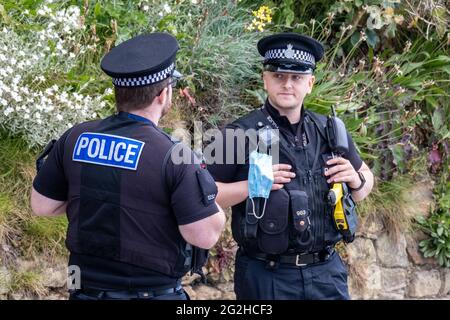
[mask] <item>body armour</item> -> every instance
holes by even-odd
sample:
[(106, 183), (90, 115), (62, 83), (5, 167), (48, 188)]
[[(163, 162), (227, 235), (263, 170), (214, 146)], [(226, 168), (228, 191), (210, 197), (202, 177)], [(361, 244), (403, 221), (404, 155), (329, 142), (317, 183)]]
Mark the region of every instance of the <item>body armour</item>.
[[(102, 120), (83, 123), (74, 127), (67, 136), (64, 146), (63, 165), (69, 186), (67, 213), (69, 223), (66, 242), (67, 247), (71, 253), (90, 255), (127, 263), (146, 268), (174, 277), (182, 277), (190, 268), (190, 252), (186, 248), (186, 243), (179, 232), (178, 227), (171, 208), (170, 195), (164, 187), (165, 183), (162, 179), (163, 161), (174, 142), (153, 124), (129, 119), (126, 114), (120, 113)], [(74, 160), (77, 142), (80, 136), (89, 133), (107, 135), (144, 143), (145, 147), (140, 151), (139, 160), (134, 169), (129, 170), (112, 165), (94, 165)], [(126, 159), (129, 155), (123, 152)], [(91, 153), (96, 151), (86, 149)], [(104, 152), (104, 157), (109, 156)], [(118, 154), (112, 155), (117, 158)], [(100, 154), (102, 149), (100, 144)]]
[[(233, 207), (232, 229), (234, 238), (243, 249), (248, 252), (263, 252), (267, 254), (281, 254), (287, 252), (314, 252), (319, 251), (338, 242), (342, 237), (335, 227), (332, 218), (332, 206), (327, 202), (327, 197), (330, 187), (324, 174), (326, 162), (331, 156), (325, 133), (326, 117), (306, 110), (303, 122), (304, 133), (303, 138), (287, 139), (284, 131), (280, 129), (279, 140), (279, 163), (290, 164), (296, 176), (280, 190), (272, 191), (266, 204), (264, 216), (260, 220), (256, 219), (251, 208), (245, 202)], [(232, 123), (229, 128), (248, 130), (248, 129), (259, 130), (262, 126), (272, 129), (278, 129), (275, 123), (267, 111), (262, 108), (253, 111), (246, 116)], [(247, 141), (246, 150), (250, 148)]]

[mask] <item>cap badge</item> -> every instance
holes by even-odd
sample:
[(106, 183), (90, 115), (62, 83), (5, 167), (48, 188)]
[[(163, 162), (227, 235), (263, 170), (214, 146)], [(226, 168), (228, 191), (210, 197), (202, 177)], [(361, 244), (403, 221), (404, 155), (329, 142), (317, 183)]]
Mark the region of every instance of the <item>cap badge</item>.
[(295, 53), (293, 49), (293, 45), (288, 43), (287, 48), (284, 52), (284, 54), (287, 59), (291, 59), (293, 58)]

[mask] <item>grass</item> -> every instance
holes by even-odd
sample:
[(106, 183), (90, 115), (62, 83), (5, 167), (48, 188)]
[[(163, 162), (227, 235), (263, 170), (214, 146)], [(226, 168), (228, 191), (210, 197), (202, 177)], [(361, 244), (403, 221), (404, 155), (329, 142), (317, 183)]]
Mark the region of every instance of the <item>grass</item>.
[(42, 276), (37, 272), (33, 271), (16, 271), (11, 274), (10, 290), (13, 292), (19, 292), (24, 293), (28, 295), (32, 295), (43, 296), (48, 291), (43, 284), (42, 280)]
[(369, 219), (371, 215), (373, 216), (377, 215), (383, 224), (389, 236), (395, 241), (398, 237), (406, 232), (412, 231), (414, 220), (418, 215), (426, 214), (428, 212), (419, 212), (418, 207), (419, 203), (428, 200), (424, 193), (417, 195), (417, 188), (428, 188), (428, 185), (424, 186), (419, 184), (428, 184), (430, 180), (417, 181), (412, 177), (407, 175), (403, 175), (394, 178), (390, 181), (386, 181), (381, 183), (375, 187), (369, 197), (359, 204), (359, 212), (363, 219)]
[[(43, 218), (34, 216), (31, 211), (29, 201), (32, 182), (35, 175), (34, 160), (38, 151), (29, 149), (23, 140), (9, 137), (5, 132), (0, 132), (0, 244), (9, 246), (13, 249), (6, 252), (2, 251), (1, 262), (10, 270), (15, 270), (17, 266), (17, 259), (32, 260), (38, 255), (49, 261), (54, 261), (67, 255), (63, 240), (67, 224), (65, 217), (53, 218)], [(22, 273), (17, 271), (13, 277), (13, 284), (10, 288), (14, 291), (30, 291), (39, 293), (41, 289), (37, 283), (36, 276), (29, 272)]]

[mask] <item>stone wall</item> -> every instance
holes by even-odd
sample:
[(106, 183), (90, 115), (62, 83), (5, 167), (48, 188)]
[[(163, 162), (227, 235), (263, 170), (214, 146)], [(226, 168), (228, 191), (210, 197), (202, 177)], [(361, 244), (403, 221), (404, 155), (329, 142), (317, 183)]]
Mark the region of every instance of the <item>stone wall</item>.
[(349, 290), (353, 299), (450, 299), (450, 269), (439, 267), (434, 259), (425, 259), (419, 250), (418, 242), (425, 236), (419, 232), (412, 234), (405, 233), (395, 236), (389, 236), (384, 225), (373, 215), (371, 218), (362, 222), (357, 237), (353, 243), (347, 246), (347, 261), (349, 268)]

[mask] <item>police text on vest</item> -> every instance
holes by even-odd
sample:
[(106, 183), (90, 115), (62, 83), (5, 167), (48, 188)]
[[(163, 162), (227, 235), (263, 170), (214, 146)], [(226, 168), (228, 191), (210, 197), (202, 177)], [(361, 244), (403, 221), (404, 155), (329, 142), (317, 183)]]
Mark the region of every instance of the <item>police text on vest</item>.
[(78, 138), (74, 150), (72, 160), (76, 161), (120, 168), (132, 170), (136, 170), (143, 147), (145, 143), (141, 141), (121, 136), (98, 133), (84, 132)]

